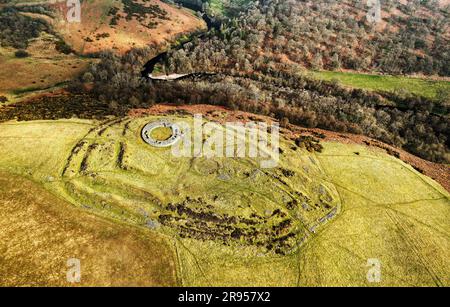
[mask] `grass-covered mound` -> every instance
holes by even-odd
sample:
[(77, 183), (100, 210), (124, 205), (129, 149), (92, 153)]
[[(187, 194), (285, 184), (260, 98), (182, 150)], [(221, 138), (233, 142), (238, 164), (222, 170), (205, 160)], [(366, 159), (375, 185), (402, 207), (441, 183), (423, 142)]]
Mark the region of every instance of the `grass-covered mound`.
[[(177, 250), (179, 281), (184, 285), (269, 285), (282, 286), (311, 285), (367, 285), (367, 259), (378, 258), (382, 265), (382, 285), (448, 285), (450, 268), (448, 246), (449, 242), (449, 195), (442, 187), (396, 158), (362, 146), (323, 142), (323, 153), (308, 151), (282, 136), (280, 162), (274, 169), (261, 169), (258, 159), (202, 158), (175, 158), (169, 149), (154, 148), (141, 141), (140, 131), (145, 124), (161, 117), (147, 116), (136, 118), (113, 118), (104, 122), (74, 120), (38, 121), (20, 123), (8, 122), (0, 125), (0, 170), (28, 177), (85, 211), (104, 217), (121, 225), (125, 223), (151, 233), (158, 232), (170, 237)], [(192, 121), (190, 117), (170, 117), (164, 119)]]

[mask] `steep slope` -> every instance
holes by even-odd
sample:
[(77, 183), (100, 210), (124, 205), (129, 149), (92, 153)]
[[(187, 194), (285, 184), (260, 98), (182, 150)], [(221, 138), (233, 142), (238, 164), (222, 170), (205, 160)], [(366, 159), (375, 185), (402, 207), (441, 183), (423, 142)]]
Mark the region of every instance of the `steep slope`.
[[(371, 10), (366, 1), (349, 0), (341, 1), (328, 0), (310, 1), (296, 1), (290, 0), (276, 1), (263, 0), (249, 4), (231, 20), (225, 19), (223, 29), (186, 51), (190, 54), (191, 66), (197, 69), (212, 70), (218, 64), (211, 61), (203, 61), (204, 56), (209, 57), (216, 52), (221, 52), (227, 56), (220, 60), (221, 68), (249, 71), (266, 69), (270, 60), (279, 70), (285, 65), (319, 69), (340, 69), (389, 73), (394, 74), (419, 74), (449, 76), (448, 66), (449, 60), (449, 7), (444, 5), (436, 5), (434, 1), (383, 1), (381, 5), (381, 18), (374, 23), (368, 16)], [(182, 69), (184, 63), (180, 63), (178, 68)]]

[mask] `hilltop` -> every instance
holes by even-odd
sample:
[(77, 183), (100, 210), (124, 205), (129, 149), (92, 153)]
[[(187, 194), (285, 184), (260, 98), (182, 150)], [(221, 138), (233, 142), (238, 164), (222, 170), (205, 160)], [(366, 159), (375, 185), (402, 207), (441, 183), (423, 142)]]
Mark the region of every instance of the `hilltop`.
[[(147, 123), (161, 120), (192, 123), (189, 108), (158, 108), (154, 110), (135, 110), (125, 117), (103, 120), (72, 120), (9, 122), (0, 124), (0, 171), (25, 177), (34, 182), (34, 189), (45, 188), (59, 199), (56, 204), (50, 205), (47, 200), (26, 199), (27, 206), (17, 208), (16, 214), (24, 214), (31, 204), (38, 215), (30, 219), (18, 220), (6, 227), (11, 240), (30, 237), (32, 230), (42, 232), (39, 246), (24, 244), (14, 249), (7, 249), (10, 256), (19, 254), (26, 263), (37, 260), (40, 270), (59, 264), (53, 258), (37, 259), (32, 256), (39, 250), (58, 255), (65, 255), (54, 246), (54, 232), (45, 231), (46, 223), (25, 227), (31, 221), (40, 219), (42, 210), (48, 208), (50, 216), (58, 216), (59, 212), (75, 212), (68, 203), (77, 207), (77, 215), (92, 222), (82, 227), (84, 242), (76, 240), (71, 257), (83, 257), (83, 244), (112, 244), (113, 250), (108, 249), (107, 258), (116, 250), (116, 239), (124, 243), (127, 256), (118, 260), (117, 264), (126, 263), (135, 251), (144, 251), (133, 263), (137, 271), (140, 263), (146, 263), (145, 269), (156, 273), (151, 277), (155, 285), (175, 284), (186, 286), (290, 286), (369, 285), (366, 276), (367, 259), (377, 257), (383, 264), (383, 285), (447, 285), (450, 268), (448, 249), (448, 192), (435, 182), (381, 148), (320, 139), (320, 134), (282, 130), (280, 162), (276, 168), (261, 170), (258, 158), (174, 158), (170, 148), (157, 148), (145, 143), (140, 136), (141, 128)], [(124, 286), (144, 282), (129, 271), (105, 272), (100, 276), (90, 274), (84, 284), (95, 282), (99, 285), (112, 278)], [(205, 117), (218, 123), (217, 129), (225, 129), (219, 122), (252, 116), (223, 109), (203, 106)], [(3, 275), (3, 285), (22, 284), (12, 276), (25, 276), (28, 267), (17, 267)], [(134, 236), (140, 232), (145, 233), (154, 254), (163, 256), (150, 264), (142, 242)], [(107, 229), (91, 239), (88, 231), (102, 227), (99, 216), (111, 222)], [(90, 268), (100, 264), (95, 248), (83, 261)], [(58, 240), (68, 236), (73, 232), (72, 227), (55, 226)], [(2, 175), (3, 186), (24, 181), (14, 176)], [(42, 277), (38, 284), (58, 285), (58, 279)], [(6, 190), (0, 190), (0, 198), (18, 200)], [(134, 226), (135, 231), (125, 238), (127, 225)], [(164, 265), (169, 265), (166, 279), (160, 275)], [(17, 195), (21, 195), (21, 185), (17, 185)], [(175, 262), (174, 276), (169, 271)], [(1, 267), (11, 267), (11, 260)], [(202, 108), (193, 108), (197, 114)]]

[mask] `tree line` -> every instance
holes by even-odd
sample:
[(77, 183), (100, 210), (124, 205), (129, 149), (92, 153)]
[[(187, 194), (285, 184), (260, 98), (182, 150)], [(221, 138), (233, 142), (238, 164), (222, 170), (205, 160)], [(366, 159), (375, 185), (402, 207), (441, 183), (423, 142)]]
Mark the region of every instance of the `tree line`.
[[(316, 127), (335, 131), (362, 134), (407, 150), (412, 153), (429, 160), (439, 162), (450, 162), (449, 143), (450, 127), (448, 117), (448, 105), (419, 96), (390, 93), (378, 93), (357, 89), (347, 89), (334, 82), (329, 82), (313, 79), (287, 64), (281, 69), (271, 69), (270, 66), (260, 72), (247, 73), (234, 70), (224, 71), (213, 76), (196, 77), (173, 82), (156, 82), (143, 79), (140, 74), (143, 65), (151, 54), (155, 54), (155, 49), (135, 49), (122, 56), (107, 52), (101, 54), (101, 61), (92, 65), (86, 73), (78, 80), (74, 81), (71, 88), (74, 93), (88, 93), (100, 101), (109, 104), (111, 112), (123, 113), (132, 108), (147, 107), (159, 103), (198, 104), (202, 103), (225, 106), (249, 112), (272, 116), (280, 120), (307, 127)], [(90, 83), (94, 85), (86, 91), (85, 83)]]

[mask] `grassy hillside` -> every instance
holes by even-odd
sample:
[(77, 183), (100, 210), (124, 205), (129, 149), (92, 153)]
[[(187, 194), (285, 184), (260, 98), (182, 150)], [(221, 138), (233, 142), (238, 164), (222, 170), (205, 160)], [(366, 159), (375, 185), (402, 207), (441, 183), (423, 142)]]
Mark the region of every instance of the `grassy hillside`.
[[(448, 277), (450, 268), (448, 245), (449, 241), (449, 229), (447, 221), (450, 215), (450, 202), (448, 193), (434, 183), (418, 174), (409, 167), (392, 157), (369, 150), (361, 146), (344, 145), (335, 143), (324, 143), (324, 152), (316, 156), (329, 181), (337, 188), (342, 205), (342, 210), (337, 217), (320, 230), (295, 253), (286, 256), (269, 259), (259, 256), (251, 257), (246, 250), (233, 251), (202, 242), (190, 241), (180, 246), (184, 256), (184, 282), (189, 285), (219, 285), (223, 286), (238, 285), (305, 286), (425, 286), (448, 285), (450, 281)], [(366, 278), (369, 268), (367, 259), (377, 259), (381, 262), (382, 272), (381, 283), (376, 284), (369, 283)]]
[[(51, 90), (74, 78), (84, 71), (93, 60), (79, 57), (74, 55), (66, 55), (58, 52), (55, 48), (55, 44), (52, 38), (44, 35), (43, 37), (33, 40), (26, 49), (30, 56), (25, 58), (19, 58), (14, 55), (16, 51), (11, 48), (0, 48), (0, 65), (3, 67), (0, 71), (0, 96), (6, 96), (11, 103), (24, 98), (28, 95), (43, 90)], [(14, 72), (14, 78), (11, 78), (11, 72)]]
[(327, 81), (336, 80), (345, 86), (373, 91), (381, 91), (411, 93), (416, 95), (434, 99), (443, 94), (444, 93), (450, 93), (450, 81), (438, 81), (427, 79), (415, 78), (399, 76), (393, 76), (373, 75), (357, 73), (328, 71), (321, 71), (319, 72), (312, 72), (313, 76)]
[(0, 173), (0, 225), (2, 229), (0, 236), (0, 273), (2, 277), (0, 286), (73, 286), (67, 281), (68, 259), (75, 258), (80, 259), (81, 269), (81, 286), (177, 286), (176, 261), (174, 250), (165, 237), (150, 231), (144, 231), (96, 217), (63, 201), (32, 181), (6, 173)]
[[(192, 158), (174, 158), (168, 149), (153, 148), (142, 141), (139, 134), (144, 124), (161, 117), (146, 116), (137, 118), (113, 118), (103, 122), (71, 120), (0, 123), (0, 170), (29, 178), (82, 210), (102, 216), (115, 223), (133, 225), (150, 233), (154, 231), (170, 237), (177, 250), (180, 281), (184, 285), (287, 285), (371, 285), (366, 280), (368, 258), (378, 258), (382, 264), (382, 285), (449, 285), (450, 266), (448, 249), (449, 239), (450, 196), (442, 187), (392, 156), (361, 146), (322, 142), (324, 149), (322, 153), (309, 152), (283, 137), (281, 144), (282, 152), (279, 167), (272, 169), (260, 169), (258, 159)], [(190, 117), (163, 117), (190, 122)]]
[(177, 8), (157, 0), (143, 1), (115, 0), (103, 0), (99, 1), (82, 1), (82, 23), (69, 23), (65, 21), (66, 11), (64, 7), (58, 7), (58, 13), (52, 23), (56, 30), (73, 49), (80, 53), (91, 53), (106, 50), (113, 50), (122, 53), (133, 48), (141, 48), (152, 44), (159, 45), (175, 39), (179, 35), (192, 32), (205, 27), (203, 21), (187, 10)]
[[(180, 35), (192, 32), (205, 27), (204, 22), (189, 11), (156, 0), (135, 2), (118, 0), (110, 0), (92, 1), (82, 1), (81, 14), (82, 22), (69, 23), (66, 19), (67, 9), (63, 1), (49, 3), (45, 1), (17, 1), (0, 8), (0, 61), (2, 68), (0, 75), (0, 96), (4, 96), (11, 102), (24, 99), (34, 92), (57, 88), (65, 82), (74, 79), (94, 60), (80, 57), (80, 55), (110, 50), (123, 54), (131, 49), (151, 46), (159, 48), (178, 38)], [(14, 56), (18, 50), (28, 53), (23, 57)], [(15, 78), (9, 77), (13, 71)]]
[[(140, 48), (152, 45), (163, 45), (180, 35), (198, 30), (205, 27), (204, 22), (191, 12), (162, 2), (158, 0), (135, 1), (127, 0), (104, 0), (96, 1), (89, 0), (81, 2), (81, 22), (71, 22), (67, 20), (68, 9), (63, 0), (51, 3), (45, 2), (32, 3), (25, 1), (9, 5), (5, 10), (17, 10), (22, 15), (16, 18), (24, 17), (45, 23), (46, 27), (51, 27), (52, 31), (75, 51), (80, 54), (87, 54), (110, 50), (123, 53), (133, 48)], [(26, 34), (14, 33), (18, 36)]]

